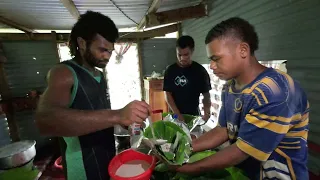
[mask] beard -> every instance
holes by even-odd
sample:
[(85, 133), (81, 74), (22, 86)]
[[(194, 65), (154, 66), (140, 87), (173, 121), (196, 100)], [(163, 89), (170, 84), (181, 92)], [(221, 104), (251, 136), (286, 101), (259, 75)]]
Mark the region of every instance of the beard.
[(108, 62), (109, 59), (105, 60), (101, 60), (94, 57), (95, 56), (91, 53), (90, 49), (87, 49), (85, 52), (84, 57), (85, 61), (91, 66), (93, 67), (104, 68), (106, 67), (107, 63), (104, 62)]

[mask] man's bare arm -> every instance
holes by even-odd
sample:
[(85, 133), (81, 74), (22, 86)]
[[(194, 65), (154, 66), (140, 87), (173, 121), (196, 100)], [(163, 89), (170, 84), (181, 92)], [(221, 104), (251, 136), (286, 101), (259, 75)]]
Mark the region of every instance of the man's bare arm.
[(53, 68), (48, 75), (48, 87), (40, 99), (36, 113), (36, 122), (42, 134), (54, 136), (80, 136), (114, 126), (116, 124), (129, 125), (134, 121), (140, 123), (147, 117), (149, 107), (146, 103), (137, 101), (129, 104), (123, 109), (119, 110), (100, 110), (96, 111), (92, 110), (81, 110), (69, 109), (68, 106), (71, 96), (71, 90), (74, 80), (71, 71), (63, 65), (60, 65)]
[(221, 169), (233, 166), (238, 164), (245, 160), (250, 156), (238, 148), (236, 144), (232, 144), (234, 145), (229, 146), (213, 155), (210, 156), (206, 158), (196, 162), (195, 163), (187, 164), (177, 169), (178, 173), (179, 172), (194, 174), (210, 171), (216, 169)]
[(179, 116), (179, 120), (185, 121), (184, 120), (179, 110), (176, 105), (172, 96), (171, 92), (169, 92), (165, 91), (165, 95), (166, 101), (169, 107), (173, 112), (173, 113), (178, 115)]
[(203, 151), (206, 150), (210, 149), (215, 148), (227, 141), (228, 139), (227, 129), (223, 127), (215, 127), (215, 128), (204, 134), (197, 139), (193, 140), (192, 145), (194, 153), (195, 152)]

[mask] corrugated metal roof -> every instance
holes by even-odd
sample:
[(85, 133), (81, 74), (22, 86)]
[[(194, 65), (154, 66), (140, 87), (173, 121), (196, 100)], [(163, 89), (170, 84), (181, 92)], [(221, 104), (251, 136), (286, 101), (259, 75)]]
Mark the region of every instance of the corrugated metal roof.
[[(104, 0), (74, 0), (74, 3), (80, 13), (81, 14), (85, 13), (87, 10), (91, 10), (100, 12), (108, 16), (113, 20), (114, 20), (117, 26), (120, 27), (129, 27), (136, 26), (136, 24), (120, 12), (112, 3), (112, 2)], [(113, 0), (114, 3), (127, 15), (136, 22), (139, 23), (142, 18), (145, 14), (148, 9), (150, 4), (151, 4), (152, 0)]]
[[(19, 0), (0, 0), (0, 15), (6, 18), (31, 29), (42, 30), (69, 30), (76, 21), (76, 20), (64, 6), (60, 0), (28, 0), (23, 1)], [(109, 16), (116, 24), (118, 28), (131, 27), (135, 27), (145, 15), (153, 0), (77, 0), (73, 0), (74, 3), (80, 14), (82, 14), (89, 10), (97, 11)], [(163, 0), (159, 9), (158, 12), (190, 6), (198, 4), (201, 0)], [(122, 11), (129, 17), (127, 17), (120, 11)], [(5, 28), (0, 25), (0, 29)]]
[(162, 2), (160, 7), (157, 12), (160, 12), (170, 10), (182, 8), (192, 6), (197, 5), (203, 0), (163, 0), (163, 2)]
[(75, 20), (68, 11), (59, 0), (29, 0), (25, 1), (17, 0), (0, 0), (0, 15), (15, 22), (25, 26), (29, 28), (36, 29), (70, 29), (75, 22)]

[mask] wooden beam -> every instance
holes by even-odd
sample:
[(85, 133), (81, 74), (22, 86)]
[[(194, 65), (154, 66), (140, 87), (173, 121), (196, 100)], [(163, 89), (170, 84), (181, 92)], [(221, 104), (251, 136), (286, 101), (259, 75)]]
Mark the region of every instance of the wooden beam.
[(1, 16), (0, 17), (0, 23), (2, 23), (11, 27), (22, 31), (28, 33), (33, 33), (36, 32), (32, 29), (26, 27), (10, 20), (5, 18)]
[(151, 38), (159, 36), (162, 36), (169, 33), (176, 32), (178, 29), (178, 25), (176, 24), (172, 24), (174, 25), (171, 25), (159, 28), (146, 31), (140, 32), (132, 32), (132, 33), (121, 36), (121, 38), (125, 37), (126, 38), (137, 38), (141, 39), (146, 38)]
[(207, 14), (206, 5), (203, 3), (200, 4), (195, 6), (183, 8), (172, 10), (161, 12), (148, 14), (146, 17), (147, 22), (146, 23), (146, 27), (152, 27), (181, 21), (194, 18), (200, 18), (208, 15)]
[[(159, 28), (141, 32), (120, 32), (120, 38), (117, 42), (130, 41), (136, 41), (136, 39), (146, 39), (155, 37), (159, 36), (163, 36), (166, 34), (170, 33), (175, 32), (179, 29), (177, 24), (172, 24), (174, 25), (171, 25)], [(35, 33), (31, 36), (25, 35), (27, 34), (17, 33), (0, 33), (0, 40), (7, 40), (11, 41), (24, 40), (47, 40), (52, 41), (52, 34), (50, 33)], [(56, 38), (57, 42), (67, 42), (69, 37), (69, 33), (56, 33)]]
[(80, 14), (73, 1), (71, 0), (60, 0), (60, 2), (62, 2), (65, 7), (66, 8), (67, 8), (71, 15), (76, 19), (78, 19), (80, 16)]
[[(157, 11), (161, 4), (162, 0), (153, 0), (153, 1), (148, 10), (146, 14), (155, 13)], [(137, 27), (138, 31), (139, 30), (145, 26), (147, 21), (146, 20), (146, 16), (144, 16), (143, 19), (142, 19)]]

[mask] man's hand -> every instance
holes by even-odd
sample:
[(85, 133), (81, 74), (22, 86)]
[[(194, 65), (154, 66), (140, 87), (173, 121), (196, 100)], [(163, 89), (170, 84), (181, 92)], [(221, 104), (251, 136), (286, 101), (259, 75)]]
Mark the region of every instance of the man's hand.
[(210, 116), (210, 114), (206, 114), (202, 116), (202, 119), (206, 122), (209, 120)]
[(125, 107), (119, 110), (120, 114), (120, 120), (119, 122), (121, 125), (128, 126), (134, 123), (142, 124), (145, 119), (151, 114), (151, 109), (149, 105), (145, 102), (143, 101), (133, 101), (125, 106)]

